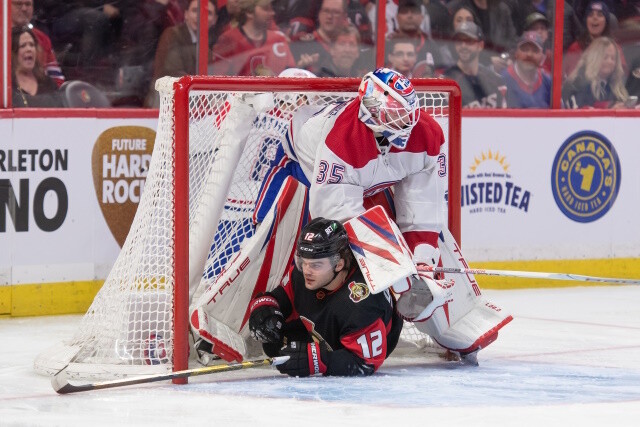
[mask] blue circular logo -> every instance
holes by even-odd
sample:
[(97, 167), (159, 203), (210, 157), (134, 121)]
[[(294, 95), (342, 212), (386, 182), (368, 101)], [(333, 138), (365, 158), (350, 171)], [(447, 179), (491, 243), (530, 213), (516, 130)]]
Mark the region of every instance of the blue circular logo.
[(552, 191), (557, 205), (567, 217), (577, 222), (585, 223), (594, 221), (605, 215), (613, 205), (619, 190), (621, 178), (621, 170), (618, 156), (611, 142), (605, 136), (593, 131), (581, 131), (571, 136), (562, 144), (555, 157), (553, 164), (551, 178)]

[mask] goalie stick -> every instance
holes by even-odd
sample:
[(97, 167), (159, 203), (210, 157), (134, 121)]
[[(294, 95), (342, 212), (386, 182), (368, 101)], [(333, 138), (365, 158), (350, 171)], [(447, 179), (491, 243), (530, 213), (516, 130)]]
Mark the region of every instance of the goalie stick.
[(636, 285), (640, 285), (640, 280), (636, 279), (609, 278), (581, 275), (569, 273), (532, 272), (522, 271), (500, 270), (445, 267), (434, 267), (426, 265), (421, 265), (420, 270), (438, 273), (463, 274), (482, 275), (505, 277), (528, 278), (537, 279), (556, 280), (579, 281)]
[(278, 356), (278, 357), (246, 361), (238, 363), (233, 363), (190, 369), (164, 374), (159, 374), (147, 375), (129, 378), (78, 385), (74, 385), (70, 383), (67, 377), (65, 368), (52, 377), (51, 383), (55, 391), (60, 394), (66, 394), (78, 392), (111, 388), (155, 382), (166, 380), (172, 380), (178, 378), (183, 378), (252, 368), (264, 366), (274, 366), (282, 364), (288, 360), (290, 356)]

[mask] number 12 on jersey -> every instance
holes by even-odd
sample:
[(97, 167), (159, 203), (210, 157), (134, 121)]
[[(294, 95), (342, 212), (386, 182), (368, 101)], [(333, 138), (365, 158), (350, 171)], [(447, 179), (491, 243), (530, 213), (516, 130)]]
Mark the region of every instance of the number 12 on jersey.
[(366, 334), (361, 335), (356, 341), (361, 347), (363, 356), (366, 360), (378, 356), (382, 353), (382, 333), (379, 329)]

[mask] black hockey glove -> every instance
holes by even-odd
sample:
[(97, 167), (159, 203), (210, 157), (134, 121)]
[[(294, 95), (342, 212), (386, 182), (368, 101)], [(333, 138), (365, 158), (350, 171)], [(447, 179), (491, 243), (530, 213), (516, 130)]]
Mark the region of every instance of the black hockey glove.
[(275, 366), (279, 371), (290, 376), (305, 377), (317, 374), (325, 374), (327, 367), (323, 360), (327, 361), (327, 356), (328, 350), (325, 345), (318, 343), (309, 343), (294, 341), (289, 343), (281, 349), (280, 356), (290, 356), (289, 360), (282, 364)]
[(261, 343), (282, 344), (282, 328), (284, 323), (284, 319), (277, 301), (275, 298), (269, 295), (259, 295), (251, 302), (250, 309), (249, 327), (252, 337)]

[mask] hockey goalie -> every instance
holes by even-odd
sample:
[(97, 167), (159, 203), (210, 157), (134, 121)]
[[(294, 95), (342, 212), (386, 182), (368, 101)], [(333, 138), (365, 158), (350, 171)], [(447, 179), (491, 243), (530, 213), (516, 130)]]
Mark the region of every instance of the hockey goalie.
[[(291, 358), (280, 371), (299, 376), (316, 374), (361, 375), (373, 373), (395, 346), (401, 318), (412, 322), (444, 348), (474, 363), (477, 352), (495, 340), (499, 329), (512, 319), (505, 311), (484, 299), (472, 275), (449, 277), (432, 273), (434, 265), (467, 266), (456, 243), (443, 225), (447, 158), (441, 149), (445, 139), (438, 123), (419, 107), (411, 82), (393, 70), (382, 68), (367, 74), (362, 80), (357, 98), (320, 107), (301, 107), (281, 135), (281, 156), (263, 182), (254, 219), (257, 225), (252, 238), (244, 241), (212, 283), (202, 280), (192, 300), (190, 320), (197, 352), (204, 363), (209, 353), (227, 360), (242, 360), (263, 350), (272, 355), (285, 354)], [(323, 230), (313, 230), (299, 234), (309, 217), (344, 224), (355, 263), (333, 253), (321, 257), (321, 263), (306, 262), (305, 236), (312, 240)], [(371, 305), (371, 312), (361, 316), (362, 322), (348, 322), (361, 311), (353, 309)], [(324, 280), (310, 278), (312, 268), (325, 268)], [(296, 334), (285, 333), (291, 322), (298, 322)], [(297, 304), (310, 299), (303, 310), (299, 313)], [(331, 319), (332, 309), (342, 313)]]

